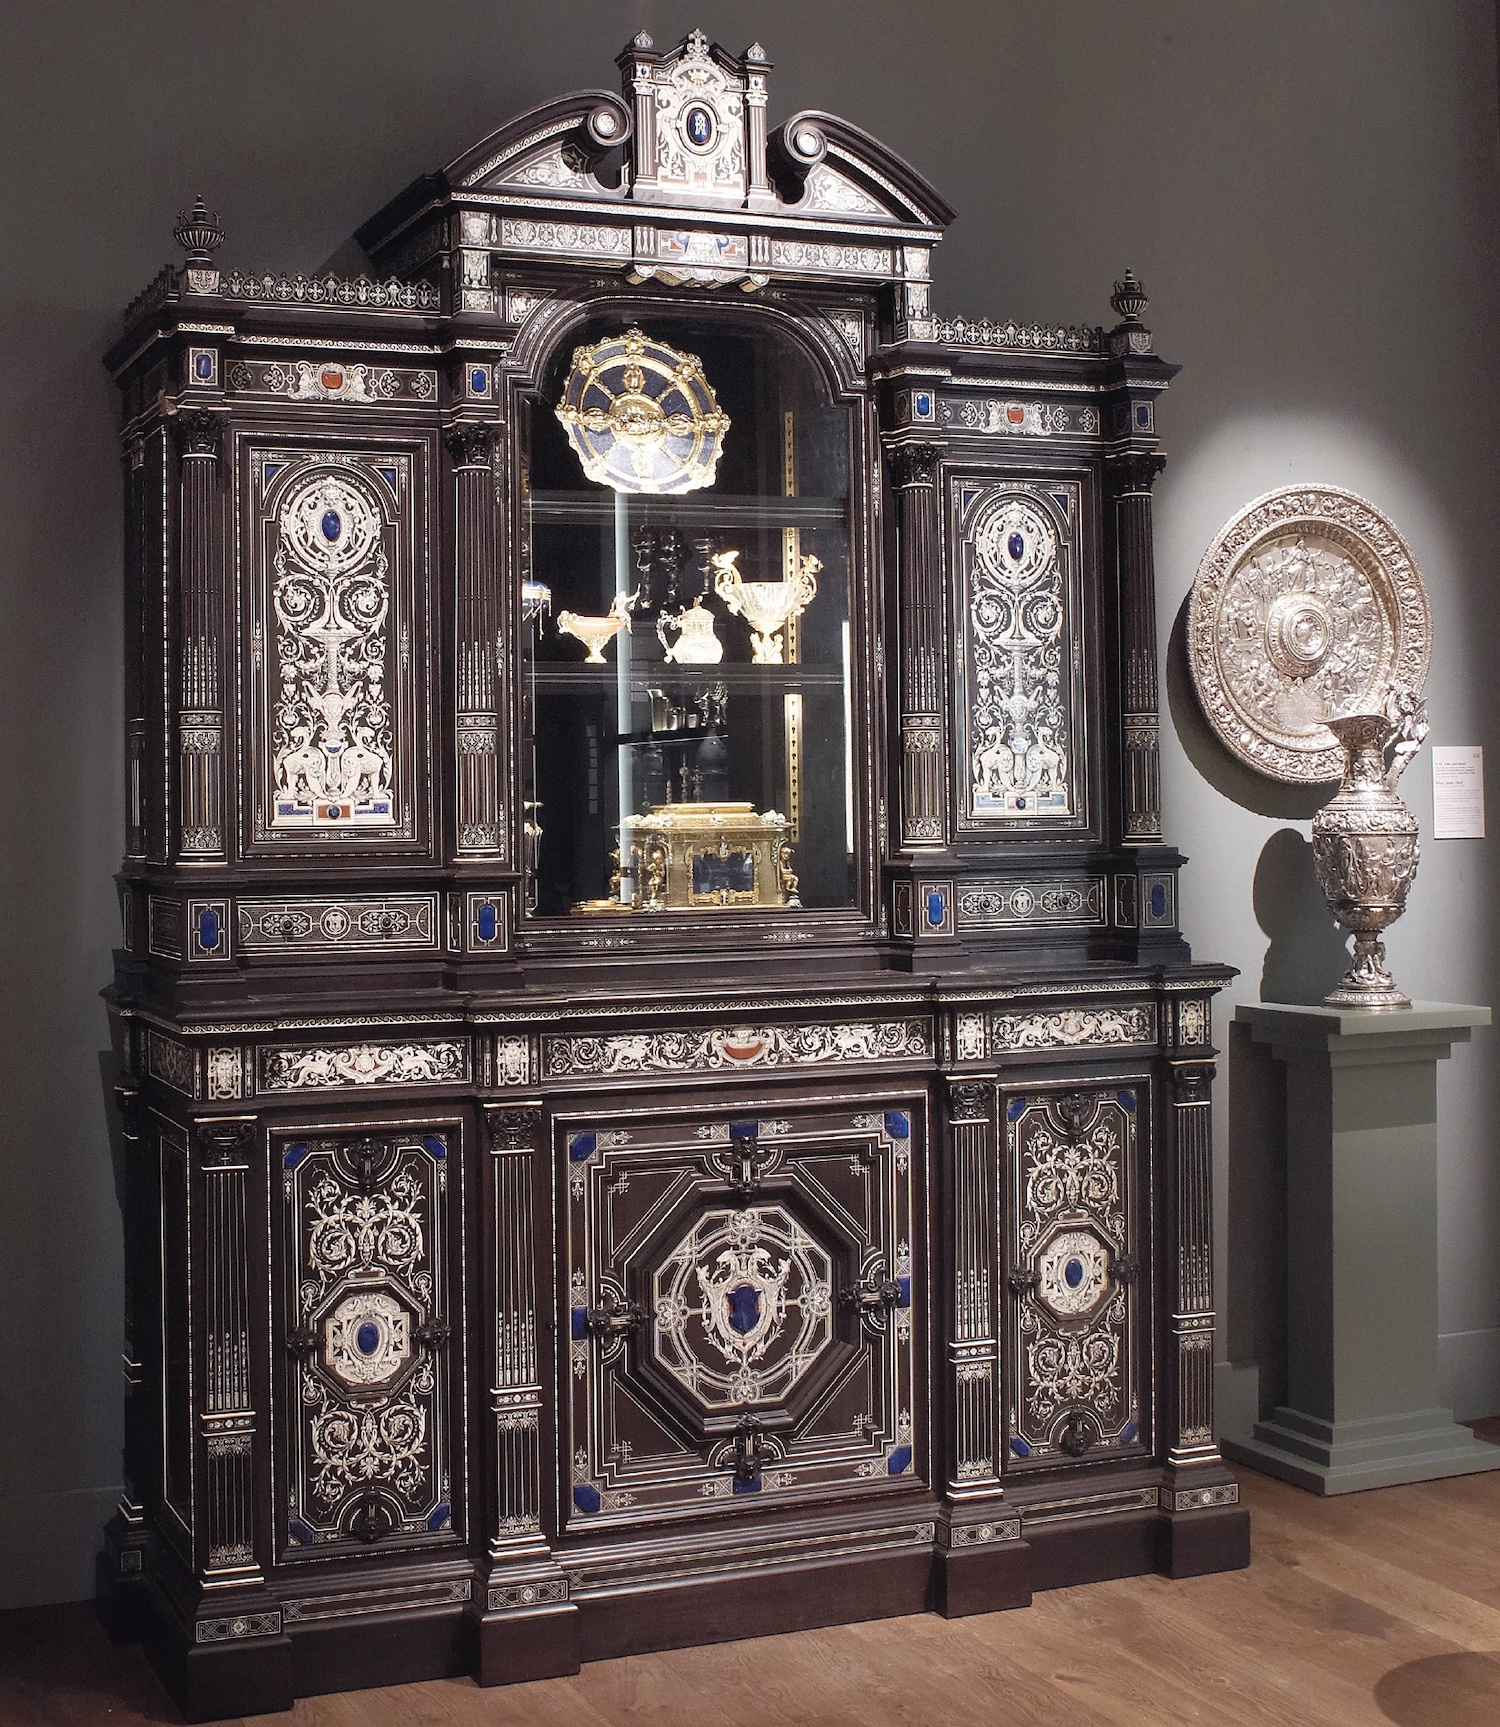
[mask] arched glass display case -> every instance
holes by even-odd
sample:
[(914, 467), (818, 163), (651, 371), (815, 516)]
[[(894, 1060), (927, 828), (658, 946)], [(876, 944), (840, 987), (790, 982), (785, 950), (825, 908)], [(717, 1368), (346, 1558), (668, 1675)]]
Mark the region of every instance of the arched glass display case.
[[(526, 760), (531, 915), (539, 918), (714, 910), (735, 913), (850, 907), (856, 902), (850, 474), (863, 439), (857, 404), (835, 401), (830, 382), (801, 343), (750, 315), (653, 316), (646, 339), (630, 308), (589, 318), (556, 347), (542, 389), (530, 403), (524, 511), (531, 573), (525, 595)], [(713, 428), (705, 434), (673, 382), (685, 367), (700, 384)], [(577, 377), (588, 376), (594, 432), (563, 419)], [(634, 371), (648, 410), (631, 446), (624, 445)], [(623, 452), (613, 468), (591, 451)], [(691, 428), (672, 434), (672, 413)], [(633, 348), (657, 367), (647, 374)]]

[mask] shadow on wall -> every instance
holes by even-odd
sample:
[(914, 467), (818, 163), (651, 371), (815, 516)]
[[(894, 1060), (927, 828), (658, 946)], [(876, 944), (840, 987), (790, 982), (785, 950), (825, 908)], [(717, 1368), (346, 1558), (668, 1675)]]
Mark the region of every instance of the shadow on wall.
[(1227, 1359), (1237, 1364), (1254, 1363), (1258, 1371), (1258, 1419), (1268, 1419), (1286, 1399), (1286, 1114), (1285, 1069), (1264, 1045), (1254, 1043), (1249, 1026), (1232, 1020), (1227, 1027), (1227, 1078), (1232, 1104), (1227, 1125), (1228, 1227), (1225, 1244), (1226, 1308), (1223, 1336)]
[[(1328, 910), (1314, 875), (1311, 843), (1293, 828), (1275, 832), (1262, 850), (1253, 882), (1253, 907), (1258, 924), (1269, 941), (1262, 972), (1260, 1000), (1298, 1004), (1320, 1002), (1348, 967), (1347, 936), (1341, 933)], [(1183, 600), (1167, 643), (1166, 677), (1169, 711), (1185, 752), (1201, 776), (1223, 796), (1257, 815), (1308, 822), (1331, 795), (1328, 786), (1284, 784), (1255, 772), (1234, 759), (1218, 741), (1199, 704), (1190, 669), (1187, 640), (1189, 599)]]
[(1260, 991), (1261, 1001), (1317, 1005), (1334, 988), (1350, 963), (1346, 933), (1340, 930), (1331, 915), (1315, 875), (1312, 844), (1295, 829), (1283, 828), (1270, 837), (1260, 855), (1253, 880), (1252, 900), (1256, 921), (1269, 940), (1263, 963)]

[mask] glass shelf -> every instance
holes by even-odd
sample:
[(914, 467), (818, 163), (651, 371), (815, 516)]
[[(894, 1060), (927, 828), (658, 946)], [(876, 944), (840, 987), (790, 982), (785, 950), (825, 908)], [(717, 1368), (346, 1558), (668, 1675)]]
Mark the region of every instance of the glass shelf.
[[(847, 518), (847, 503), (841, 499), (797, 497), (764, 498), (710, 494), (679, 496), (638, 495), (626, 498), (627, 513), (634, 525), (687, 527), (720, 530), (731, 527), (842, 526)], [(616, 494), (532, 490), (529, 498), (533, 524), (613, 522), (617, 513)]]

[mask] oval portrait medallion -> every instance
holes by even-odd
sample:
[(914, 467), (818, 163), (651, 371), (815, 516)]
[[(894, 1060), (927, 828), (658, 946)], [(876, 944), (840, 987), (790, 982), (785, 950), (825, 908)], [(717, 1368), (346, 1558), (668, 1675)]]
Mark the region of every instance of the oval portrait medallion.
[(1191, 591), (1188, 654), (1201, 705), (1219, 739), (1242, 762), (1274, 779), (1294, 783), (1337, 781), (1343, 772), (1343, 752), (1325, 723), (1330, 716), (1377, 708), (1393, 680), (1420, 691), (1430, 662), (1431, 620), (1426, 589), (1409, 549), (1392, 523), (1364, 499), (1337, 487), (1296, 485), (1269, 493), (1250, 504), (1225, 526), (1206, 553)]

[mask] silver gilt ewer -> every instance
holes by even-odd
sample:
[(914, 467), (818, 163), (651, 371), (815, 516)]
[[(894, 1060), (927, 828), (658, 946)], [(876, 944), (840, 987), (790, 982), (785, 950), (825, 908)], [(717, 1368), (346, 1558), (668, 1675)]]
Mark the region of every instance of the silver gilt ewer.
[(1395, 792), (1396, 782), (1429, 731), (1425, 704), (1414, 690), (1394, 684), (1388, 691), (1381, 710), (1330, 717), (1325, 723), (1345, 752), (1345, 770), (1339, 790), (1313, 820), (1314, 865), (1319, 884), (1339, 925), (1354, 934), (1353, 964), (1324, 1002), (1331, 1007), (1366, 1009), (1408, 1008), (1411, 1000), (1397, 988), (1386, 963), (1382, 932), (1401, 915), (1419, 862), (1418, 821)]

